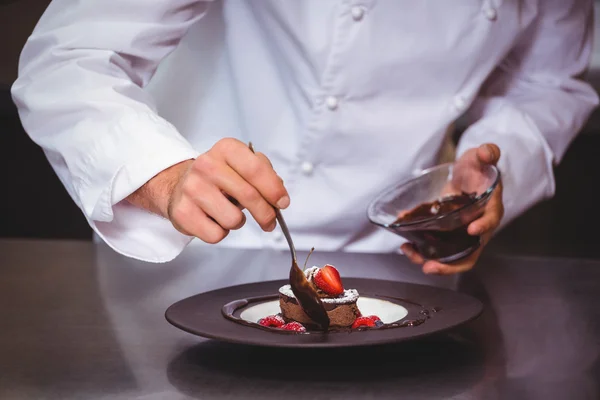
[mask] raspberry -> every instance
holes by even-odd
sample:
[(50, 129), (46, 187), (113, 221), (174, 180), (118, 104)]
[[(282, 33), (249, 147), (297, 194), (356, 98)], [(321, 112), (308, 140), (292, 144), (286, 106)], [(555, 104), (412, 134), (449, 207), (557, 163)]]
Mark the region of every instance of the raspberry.
[(299, 332), (306, 332), (306, 328), (301, 324), (297, 322), (291, 322), (281, 326), (281, 329)]
[(259, 320), (258, 323), (259, 324), (263, 326), (269, 327), (273, 327), (277, 328), (282, 327), (285, 323), (285, 322), (281, 316), (277, 315), (270, 315)]

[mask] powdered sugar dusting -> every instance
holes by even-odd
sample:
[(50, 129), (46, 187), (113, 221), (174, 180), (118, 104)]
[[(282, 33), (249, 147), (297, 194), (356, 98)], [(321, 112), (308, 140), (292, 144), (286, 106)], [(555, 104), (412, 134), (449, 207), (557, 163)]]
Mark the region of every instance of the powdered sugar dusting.
[[(343, 304), (357, 301), (359, 297), (359, 292), (355, 289), (345, 289), (340, 297), (334, 298), (321, 298), (321, 302), (329, 304)], [(284, 295), (292, 298), (296, 298), (289, 284), (286, 284), (279, 289), (279, 292)]]
[(309, 282), (312, 282), (314, 274), (320, 269), (320, 268), (316, 266), (312, 266), (314, 267), (307, 268), (304, 272)]

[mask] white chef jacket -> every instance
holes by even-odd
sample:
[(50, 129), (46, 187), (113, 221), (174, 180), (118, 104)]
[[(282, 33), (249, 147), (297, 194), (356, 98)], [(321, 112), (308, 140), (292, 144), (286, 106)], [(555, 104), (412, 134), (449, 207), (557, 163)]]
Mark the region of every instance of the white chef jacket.
[[(592, 0), (416, 0), (271, 0), (206, 2), (197, 0), (91, 0), (83, 1), (53, 0), (25, 45), (12, 93), (27, 133), (43, 148), (54, 170), (97, 234), (115, 250), (130, 257), (157, 262), (174, 259), (192, 239), (176, 231), (169, 221), (127, 204), (123, 199), (162, 169), (202, 153), (224, 136), (251, 142), (270, 158), (290, 193), (291, 205), (284, 213), (298, 249), (395, 252), (403, 239), (370, 224), (365, 214), (368, 203), (380, 191), (419, 170), (437, 164), (448, 129), (467, 110), (471, 121), (457, 148), (457, 155), (486, 141), (498, 144), (503, 153), (500, 165), (504, 180), (505, 223), (554, 192), (553, 168), (599, 101), (595, 91), (581, 79), (590, 61), (593, 20)], [(263, 232), (250, 220), (242, 230), (231, 232), (221, 246), (285, 248), (281, 235)]]

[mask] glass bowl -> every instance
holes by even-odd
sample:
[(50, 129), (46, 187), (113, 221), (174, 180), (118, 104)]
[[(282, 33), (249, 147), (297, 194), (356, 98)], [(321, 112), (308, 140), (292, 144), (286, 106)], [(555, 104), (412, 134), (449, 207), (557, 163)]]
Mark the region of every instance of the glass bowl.
[(367, 216), (372, 223), (399, 235), (409, 241), (425, 259), (437, 260), (444, 263), (456, 261), (469, 255), (480, 246), (480, 236), (468, 235), (467, 228), (470, 223), (481, 216), (488, 201), (500, 181), (500, 171), (493, 165), (482, 165), (476, 162), (457, 161), (459, 162), (443, 164), (421, 171), (417, 176), (393, 186), (377, 196), (368, 207)]

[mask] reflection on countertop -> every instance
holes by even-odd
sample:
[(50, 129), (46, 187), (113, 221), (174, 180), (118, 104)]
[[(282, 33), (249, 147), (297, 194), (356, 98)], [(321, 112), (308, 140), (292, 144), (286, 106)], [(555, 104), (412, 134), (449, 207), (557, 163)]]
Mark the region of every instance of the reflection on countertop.
[(315, 264), (333, 263), (349, 277), (370, 277), (439, 286), (470, 293), (487, 304), (482, 317), (458, 329), (418, 341), (366, 349), (298, 351), (228, 345), (200, 338), (176, 329), (164, 320), (164, 311), (171, 304), (190, 295), (230, 285), (285, 278), (289, 255), (283, 251), (244, 251), (192, 246), (171, 264), (148, 264), (121, 257), (105, 246), (74, 242), (0, 241), (0, 314), (4, 317), (0, 337), (0, 398), (99, 399), (283, 398), (376, 398), (544, 399), (553, 398), (594, 399), (599, 397), (600, 347), (600, 261), (587, 260), (511, 257), (486, 254), (475, 271), (458, 277), (428, 277), (398, 255), (341, 254), (316, 252), (311, 260)]

